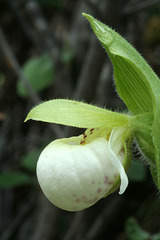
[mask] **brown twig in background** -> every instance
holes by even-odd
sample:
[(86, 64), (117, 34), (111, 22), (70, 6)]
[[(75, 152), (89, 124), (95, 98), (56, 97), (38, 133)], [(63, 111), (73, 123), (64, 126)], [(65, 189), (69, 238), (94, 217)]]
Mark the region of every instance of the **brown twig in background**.
[(31, 40), (41, 53), (42, 50), (43, 52), (43, 45), (41, 39), (41, 37), (40, 39), (34, 30), (33, 30), (31, 25), (28, 20), (25, 16), (25, 14), (23, 14), (20, 8), (20, 2), (18, 5), (18, 1), (8, 0), (8, 3), (12, 11), (17, 19), (18, 24), (20, 25), (21, 29), (24, 33), (27, 38)]
[(15, 238), (13, 237), (15, 233), (19, 227), (22, 221), (24, 221), (24, 220), (27, 215), (31, 210), (33, 208), (34, 200), (35, 200), (34, 197), (32, 198), (28, 201), (26, 203), (23, 207), (22, 209), (21, 207), (21, 212), (17, 215), (15, 217), (11, 223), (7, 228), (8, 229), (5, 229), (1, 236), (1, 240), (9, 240)]
[(31, 240), (35, 240), (46, 239), (44, 240), (54, 239), (54, 237), (57, 231), (57, 223), (58, 213), (60, 210), (52, 205), (51, 204), (43, 195), (44, 194), (40, 193), (37, 206), (36, 207), (35, 215), (33, 220), (34, 222), (34, 223), (30, 221), (30, 226), (32, 229), (32, 234), (28, 234), (28, 236), (25, 240), (29, 239)]
[[(0, 46), (2, 53), (3, 51), (4, 57), (6, 62), (9, 67), (11, 67), (17, 76), (22, 82), (25, 88), (27, 89), (28, 93), (34, 104), (37, 104), (41, 102), (41, 100), (38, 95), (34, 90), (31, 85), (28, 81), (26, 77), (24, 75), (19, 64), (10, 47), (6, 40), (6, 39), (2, 30), (0, 26)], [(51, 126), (52, 129), (56, 135), (58, 137), (62, 136), (62, 132), (59, 126)]]
[(120, 208), (124, 203), (124, 199), (122, 198), (118, 198), (115, 196), (113, 196), (112, 199), (112, 201), (110, 201), (108, 206), (101, 211), (83, 238), (83, 240), (92, 240), (97, 238), (98, 236), (98, 235), (104, 227), (105, 225), (105, 228), (109, 228), (108, 227), (111, 222), (110, 220), (113, 219), (117, 215), (118, 211)]
[[(51, 56), (56, 70), (56, 74), (57, 76), (54, 82), (55, 87), (56, 91), (61, 93), (62, 91), (62, 96), (65, 97), (69, 97), (71, 96), (72, 86), (71, 81), (71, 77), (68, 70), (67, 71), (66, 67), (61, 58), (62, 50), (60, 46), (58, 44), (55, 37), (53, 32), (48, 25), (48, 24), (41, 11), (38, 1), (37, 1), (30, 0), (25, 3), (25, 8), (32, 23), (37, 33), (37, 34), (43, 43), (44, 47), (48, 52)], [(62, 90), (65, 89), (65, 91)]]
[(15, 16), (17, 19), (17, 21), (21, 28), (24, 33), (27, 37), (29, 39), (33, 42), (40, 52), (43, 50), (43, 46), (41, 40), (42, 39), (38, 37), (35, 31), (33, 31), (31, 24), (28, 22), (25, 16), (26, 15), (21, 12), (19, 7), (18, 6), (18, 2), (16, 1), (9, 0), (8, 3)]
[(73, 239), (74, 235), (75, 236), (81, 222), (84, 215), (84, 211), (82, 211), (75, 213), (75, 214), (73, 218), (69, 228), (64, 238), (62, 239), (65, 240), (69, 240)]
[(95, 92), (95, 90), (99, 81), (99, 78), (103, 64), (104, 58), (105, 58), (105, 54), (104, 50), (103, 50), (95, 37), (96, 36), (92, 36), (90, 42), (89, 48), (86, 54), (86, 55), (82, 68), (81, 72), (79, 76), (76, 88), (74, 94), (73, 98), (78, 99), (82, 99), (88, 102), (91, 102), (94, 96)]
[[(92, 101), (94, 97), (95, 91), (99, 82), (99, 80), (103, 65), (106, 54), (104, 50), (100, 45), (100, 44), (97, 40), (95, 35), (90, 38), (89, 48), (86, 54), (84, 62), (78, 79), (76, 88), (73, 96), (77, 99), (82, 99), (88, 102)], [(100, 10), (101, 12), (100, 16), (103, 21), (110, 25), (115, 27), (117, 25), (120, 18), (121, 14), (119, 10), (120, 1), (116, 0), (115, 2), (111, 1), (101, 0), (97, 8), (99, 13)], [(111, 14), (114, 15), (114, 18), (111, 18)]]
[(6, 115), (4, 113), (0, 112), (0, 121), (4, 120), (6, 117)]
[(54, 63), (57, 67), (61, 62), (60, 57), (60, 52), (58, 47), (55, 41), (55, 38), (52, 31), (52, 34), (45, 19), (42, 14), (41, 9), (37, 1), (30, 0), (25, 2), (25, 8), (31, 20), (33, 25), (37, 31), (37, 32), (45, 44), (52, 57), (54, 61)]
[(10, 47), (7, 41), (1, 28), (0, 26), (0, 47), (2, 52), (3, 52), (5, 60), (8, 66), (9, 63), (9, 65), (13, 70), (19, 79), (20, 79), (27, 90), (30, 97), (35, 104), (39, 103), (40, 102), (40, 98), (39, 97), (34, 90), (30, 84), (27, 79), (24, 75), (19, 64)]

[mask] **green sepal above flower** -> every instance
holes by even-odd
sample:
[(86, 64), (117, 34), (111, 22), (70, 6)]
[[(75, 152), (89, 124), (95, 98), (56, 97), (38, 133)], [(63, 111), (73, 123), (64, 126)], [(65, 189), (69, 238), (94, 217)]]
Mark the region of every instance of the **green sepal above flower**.
[(105, 127), (111, 128), (130, 124), (131, 116), (125, 114), (109, 111), (109, 110), (98, 107), (88, 104), (81, 102), (71, 100), (63, 99), (54, 99), (56, 100), (52, 100), (44, 102), (38, 105), (31, 110), (27, 116), (25, 120), (26, 121), (30, 119), (34, 120), (47, 122), (52, 123), (61, 124), (69, 126), (78, 127), (80, 128)]

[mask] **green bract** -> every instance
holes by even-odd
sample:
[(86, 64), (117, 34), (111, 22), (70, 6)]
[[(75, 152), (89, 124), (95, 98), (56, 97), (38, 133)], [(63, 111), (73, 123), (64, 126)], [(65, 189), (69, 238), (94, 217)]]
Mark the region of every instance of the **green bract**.
[(155, 82), (152, 87), (151, 82), (154, 78), (157, 82), (157, 87), (158, 85), (159, 79), (151, 69), (144, 59), (141, 56), (127, 41), (114, 31), (110, 28), (95, 19), (91, 15), (83, 14), (90, 22), (94, 32), (106, 50), (110, 57), (112, 61), (114, 69), (114, 74), (116, 86), (118, 92), (120, 96), (127, 106), (130, 111), (134, 114), (139, 114), (145, 112), (151, 112), (153, 109), (153, 104), (154, 98), (152, 89), (156, 86)]
[[(158, 77), (139, 53), (123, 38), (113, 30), (91, 16), (87, 14), (83, 14), (89, 21), (97, 37), (100, 41), (106, 50), (112, 61), (114, 70), (114, 75), (116, 87), (118, 92), (120, 96), (127, 106), (130, 111), (134, 114), (150, 113), (149, 120), (146, 115), (145, 123), (148, 122), (143, 129), (143, 127), (136, 130), (135, 136), (138, 136), (137, 140), (145, 154), (151, 152), (150, 153), (151, 162), (154, 163), (151, 167), (152, 174), (154, 179), (157, 183), (160, 189), (160, 80)], [(152, 148), (150, 152), (149, 146)]]
[(28, 119), (43, 121), (47, 122), (60, 124), (77, 127), (81, 128), (104, 127), (108, 126), (107, 127), (111, 128), (119, 126), (128, 125), (131, 119), (132, 118), (128, 115), (120, 113), (114, 112), (85, 103), (71, 100), (59, 99), (55, 99), (57, 100), (52, 100), (42, 103), (31, 110), (27, 117), (25, 121), (30, 120)]

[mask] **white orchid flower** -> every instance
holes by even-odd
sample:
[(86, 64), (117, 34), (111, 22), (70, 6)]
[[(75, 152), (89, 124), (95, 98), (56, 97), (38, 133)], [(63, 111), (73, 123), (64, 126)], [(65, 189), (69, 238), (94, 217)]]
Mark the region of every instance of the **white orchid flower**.
[(42, 103), (31, 110), (28, 115), (25, 121), (30, 119), (72, 126), (82, 128), (87, 128), (84, 134), (77, 137), (66, 138), (53, 141), (44, 149), (39, 158), (37, 165), (37, 177), (42, 190), (48, 199), (56, 206), (65, 210), (72, 211), (82, 210), (89, 207), (102, 198), (114, 191), (120, 186), (120, 195), (124, 192), (128, 184), (128, 179), (125, 171), (129, 166), (128, 150), (130, 146), (132, 134), (132, 128), (130, 128), (135, 119), (129, 115), (115, 112), (84, 103), (71, 100), (58, 99), (56, 100), (52, 100)]
[(84, 134), (77, 137), (74, 137), (56, 140), (52, 142), (44, 149), (39, 158), (37, 166), (37, 177), (42, 190), (46, 196), (53, 204), (62, 209), (70, 211), (75, 211), (82, 210), (89, 207), (105, 196), (115, 185), (119, 179), (119, 175), (121, 180), (120, 191), (120, 195), (124, 192), (128, 184), (128, 179), (123, 167), (125, 156), (124, 157), (125, 151), (122, 143), (122, 139), (124, 132), (124, 128), (114, 128), (109, 137), (107, 132), (108, 140), (100, 135), (105, 135), (101, 131), (94, 129), (87, 130)]

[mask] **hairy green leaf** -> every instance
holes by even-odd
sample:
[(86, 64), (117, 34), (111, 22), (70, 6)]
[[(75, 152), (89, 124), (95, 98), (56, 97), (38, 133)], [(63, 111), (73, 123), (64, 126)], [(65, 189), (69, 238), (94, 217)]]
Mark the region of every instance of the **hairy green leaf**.
[[(153, 100), (154, 102), (153, 88), (157, 87), (159, 83), (159, 80), (157, 76), (150, 67), (147, 63), (137, 51), (123, 38), (117, 33), (113, 30), (91, 16), (87, 14), (83, 14), (90, 22), (94, 32), (106, 50), (110, 57), (112, 61), (114, 69), (114, 73), (115, 81), (118, 93), (129, 109), (135, 114), (146, 112), (149, 112), (153, 110)], [(150, 82), (154, 82), (153, 84)]]
[(55, 99), (57, 100), (52, 100), (42, 103), (31, 110), (27, 116), (25, 121), (29, 120), (30, 119), (47, 122), (67, 125), (81, 128), (104, 127), (114, 127), (118, 126), (127, 125), (130, 120), (131, 117), (125, 114), (114, 112), (101, 108), (88, 104), (71, 100), (61, 99)]
[(154, 118), (152, 126), (152, 131), (151, 135), (154, 146), (155, 156), (156, 170), (152, 172), (154, 180), (156, 178), (160, 190), (160, 80), (148, 64), (138, 52), (123, 38), (120, 35), (104, 24), (87, 14), (83, 14), (89, 21), (97, 37), (106, 50), (113, 63), (115, 81), (117, 90), (120, 96), (125, 103), (129, 110), (134, 114), (140, 114), (149, 112), (153, 112)]

